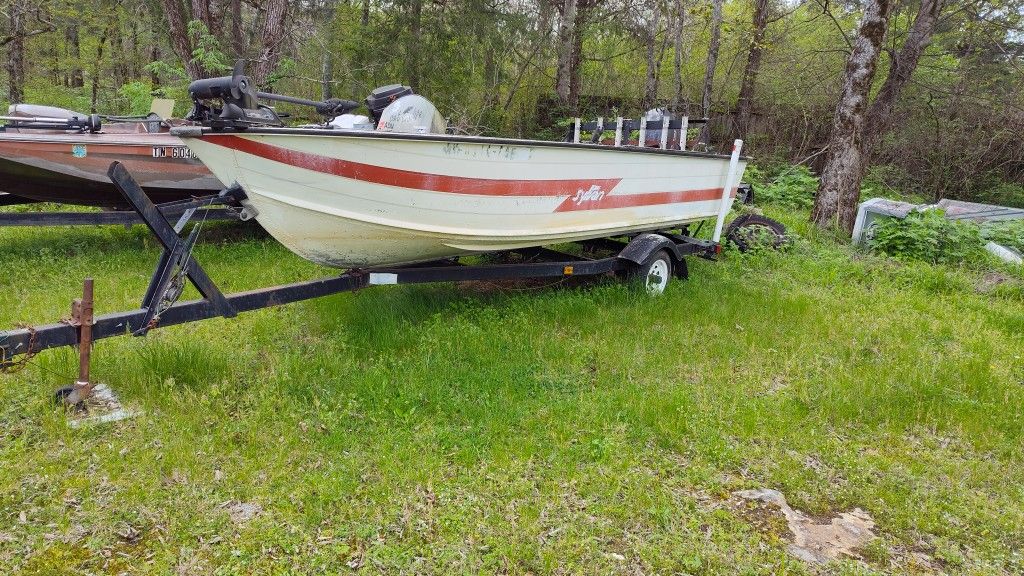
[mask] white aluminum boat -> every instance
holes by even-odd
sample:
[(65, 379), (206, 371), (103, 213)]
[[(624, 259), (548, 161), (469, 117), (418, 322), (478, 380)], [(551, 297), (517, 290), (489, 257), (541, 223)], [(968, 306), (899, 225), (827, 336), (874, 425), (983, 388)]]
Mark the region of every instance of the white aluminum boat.
[(725, 214), (731, 205), (746, 159), (722, 155), (643, 147), (471, 137), (432, 133), (400, 133), (381, 130), (388, 123), (386, 110), (376, 130), (349, 130), (306, 128), (256, 128), (227, 132), (210, 128), (175, 131), (222, 182), (240, 184), (248, 199), (242, 202), (271, 235), (301, 257), (328, 266), (347, 268), (418, 262), (459, 255), (545, 245), (676, 227)]

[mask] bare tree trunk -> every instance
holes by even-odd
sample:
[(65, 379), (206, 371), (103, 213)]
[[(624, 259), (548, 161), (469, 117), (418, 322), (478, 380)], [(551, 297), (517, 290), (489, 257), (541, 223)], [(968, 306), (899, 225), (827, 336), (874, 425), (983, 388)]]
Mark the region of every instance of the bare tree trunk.
[(81, 55), (79, 29), (78, 24), (70, 24), (66, 31), (66, 37), (69, 55), (73, 62), (68, 81), (68, 86), (74, 88), (80, 88), (84, 86), (84, 76), (81, 64)]
[(247, 51), (242, 31), (243, 25), (242, 4), (241, 0), (231, 0), (230, 8), (231, 30), (231, 48), (235, 59), (244, 58)]
[(255, 85), (265, 87), (271, 74), (277, 66), (280, 54), (280, 46), (285, 34), (288, 0), (267, 0), (264, 6), (266, 10), (266, 15), (259, 34), (261, 41), (261, 47), (251, 74), (251, 78)]
[[(711, 32), (702, 92), (702, 113), (705, 118), (710, 118), (714, 74), (720, 48), (720, 37), (722, 20), (723, 0), (713, 0), (713, 7), (711, 25)], [(710, 138), (710, 123), (704, 123), (698, 138), (698, 143), (706, 145)]]
[(215, 16), (211, 0), (190, 0), (192, 12), (192, 19), (197, 20), (205, 24), (210, 33), (214, 34), (220, 30), (220, 23)]
[(327, 100), (333, 97), (334, 55), (331, 40), (334, 36), (333, 31), (333, 23), (335, 16), (335, 0), (326, 0), (324, 4), (322, 18), (327, 24), (326, 40), (323, 42), (321, 64), (321, 100)]
[(922, 0), (919, 11), (899, 52), (895, 55), (884, 83), (867, 112), (863, 139), (865, 155), (869, 156), (878, 139), (889, 127), (893, 110), (904, 88), (911, 78), (924, 51), (930, 43), (944, 5), (944, 0)]
[(575, 109), (577, 102), (573, 101), (571, 97), (573, 78), (577, 73), (574, 67), (579, 58), (576, 53), (576, 32), (577, 0), (564, 0), (560, 7), (560, 17), (558, 29), (558, 43), (556, 79), (556, 92), (561, 103)]
[(866, 6), (852, 50), (847, 60), (844, 82), (834, 116), (827, 155), (811, 217), (812, 221), (820, 227), (838, 227), (848, 233), (852, 231), (865, 161), (862, 148), (863, 124), (872, 82), (874, 77), (881, 48), (895, 0), (870, 0)]
[(662, 14), (660, 3), (655, 2), (653, 6), (654, 10), (653, 21), (645, 27), (646, 59), (646, 75), (641, 105), (644, 110), (652, 108), (657, 98), (659, 74), (659, 60), (657, 50), (657, 34)]
[(122, 86), (128, 82), (131, 76), (129, 69), (130, 64), (124, 56), (125, 52), (124, 39), (118, 26), (113, 26), (114, 32), (114, 36), (112, 40), (112, 50), (118, 56), (112, 59), (113, 61), (114, 81), (117, 86)]
[(674, 82), (673, 111), (677, 113), (681, 111), (683, 100), (683, 90), (682, 75), (683, 53), (682, 37), (685, 21), (685, 13), (686, 5), (684, 0), (675, 0), (675, 4), (676, 12), (674, 20), (673, 33), (673, 43), (674, 55), (673, 68)]
[(333, 97), (332, 83), (333, 81), (333, 55), (330, 49), (325, 49), (323, 53), (321, 65), (321, 100), (327, 100)]
[(25, 27), (28, 8), (26, 0), (14, 0), (8, 8), (9, 12), (10, 40), (6, 47), (7, 51), (7, 58), (6, 65), (8, 76), (8, 97), (11, 104), (20, 103), (24, 98), (25, 68)]
[(128, 22), (130, 30), (131, 48), (132, 56), (130, 61), (127, 65), (127, 69), (129, 78), (135, 78), (142, 75), (142, 68), (144, 60), (144, 53), (141, 40), (140, 42), (140, 32), (139, 28), (140, 24), (140, 20), (136, 18), (130, 18)]
[(193, 80), (210, 76), (209, 72), (198, 62), (193, 59), (193, 47), (187, 28), (190, 18), (186, 16), (185, 8), (180, 0), (161, 0), (161, 5), (166, 16), (168, 25), (168, 30), (171, 46), (175, 54), (182, 62), (187, 73)]
[(103, 30), (98, 42), (95, 60), (93, 64), (91, 78), (91, 102), (90, 109), (91, 113), (97, 113), (98, 92), (104, 48), (109, 34), (113, 26), (114, 21), (112, 19)]
[(736, 138), (746, 138), (750, 127), (754, 90), (762, 59), (769, 9), (769, 0), (755, 0), (755, 6), (753, 20), (753, 31), (747, 61), (742, 78), (735, 116), (734, 134)]
[(413, 90), (418, 92), (421, 84), (421, 61), (420, 59), (422, 31), (422, 0), (412, 0), (411, 29), (411, 44), (407, 53), (409, 72), (409, 85)]
[(501, 74), (501, 68), (497, 61), (494, 44), (481, 37), (480, 42), (487, 42), (484, 57), (484, 79), (486, 88), (483, 98), (483, 107), (489, 110), (495, 108), (499, 101), (500, 96)]
[[(359, 29), (353, 32), (357, 38), (365, 38), (368, 33), (368, 28), (370, 21), (370, 16), (371, 0), (361, 0), (361, 7), (360, 24)], [(356, 94), (364, 91), (365, 87), (359, 75), (349, 72), (345, 72), (349, 80), (349, 95)], [(358, 62), (367, 60), (367, 51), (362, 42), (358, 42), (353, 54), (349, 55), (350, 61)], [(347, 0), (351, 2), (355, 0)]]
[(573, 38), (571, 55), (572, 55), (570, 66), (571, 71), (569, 89), (569, 102), (574, 110), (578, 110), (581, 90), (581, 79), (580, 68), (582, 60), (582, 51), (583, 37), (579, 32), (582, 27), (582, 16), (581, 11), (577, 10), (577, 19), (574, 29), (576, 31)]
[[(161, 52), (158, 44), (154, 43), (151, 48), (149, 56), (151, 62), (155, 62), (161, 59)], [(160, 86), (160, 80), (159, 76), (155, 70), (150, 70), (150, 79), (151, 85), (155, 88)]]

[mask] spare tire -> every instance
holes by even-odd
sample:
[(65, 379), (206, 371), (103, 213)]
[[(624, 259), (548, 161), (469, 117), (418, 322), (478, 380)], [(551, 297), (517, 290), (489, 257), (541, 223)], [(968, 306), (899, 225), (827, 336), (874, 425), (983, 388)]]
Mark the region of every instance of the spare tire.
[(778, 249), (785, 245), (787, 241), (786, 229), (783, 224), (770, 218), (754, 214), (745, 214), (732, 221), (725, 229), (726, 242), (731, 243), (741, 252), (748, 252), (757, 247)]

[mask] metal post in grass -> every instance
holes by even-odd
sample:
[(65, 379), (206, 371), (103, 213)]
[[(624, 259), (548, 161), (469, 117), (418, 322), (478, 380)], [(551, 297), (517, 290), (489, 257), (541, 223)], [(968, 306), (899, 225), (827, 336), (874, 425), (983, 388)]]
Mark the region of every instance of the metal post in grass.
[(728, 201), (730, 197), (732, 189), (735, 184), (739, 158), (743, 143), (742, 139), (736, 139), (734, 142), (724, 188), (722, 193), (721, 206), (717, 219), (712, 240), (716, 243), (720, 242), (721, 233), (723, 228), (729, 205)]
[(92, 329), (94, 322), (94, 282), (92, 278), (86, 278), (83, 283), (83, 292), (81, 298), (76, 298), (72, 303), (72, 316), (67, 322), (77, 330), (77, 343), (79, 354), (79, 373), (77, 381), (73, 385), (59, 389), (56, 393), (56, 399), (70, 406), (78, 406), (90, 396), (94, 386), (90, 378), (90, 370), (91, 350), (93, 342)]

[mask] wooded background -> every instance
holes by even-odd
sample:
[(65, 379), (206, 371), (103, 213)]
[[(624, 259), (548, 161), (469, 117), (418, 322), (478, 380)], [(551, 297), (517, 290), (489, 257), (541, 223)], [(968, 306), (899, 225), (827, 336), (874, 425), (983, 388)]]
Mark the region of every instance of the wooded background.
[(266, 90), (312, 98), (341, 97), (361, 99), (378, 85), (403, 82), (430, 98), (458, 129), (475, 134), (560, 138), (566, 117), (632, 115), (659, 105), (695, 117), (710, 115), (712, 144), (741, 136), (759, 163), (803, 163), (824, 174), (814, 219), (849, 226), (842, 208), (862, 186), (935, 198), (948, 197), (1024, 205), (1024, 111), (1021, 92), (1024, 0), (871, 0), (846, 2), (773, 0), (264, 0), (6, 0), (3, 5), (0, 41), (4, 50), (4, 90), (9, 102), (29, 102), (111, 114), (146, 113), (153, 94), (176, 98), (178, 115), (188, 112), (187, 83), (192, 78), (227, 74), (235, 57), (247, 59), (247, 73)]

